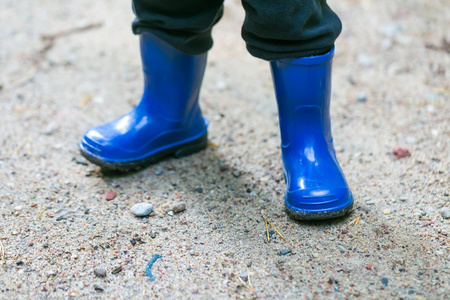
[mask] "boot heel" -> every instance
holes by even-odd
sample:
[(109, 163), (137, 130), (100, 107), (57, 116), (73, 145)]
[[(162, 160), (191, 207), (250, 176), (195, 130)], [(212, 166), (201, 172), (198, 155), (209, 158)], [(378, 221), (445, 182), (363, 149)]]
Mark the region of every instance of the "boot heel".
[(190, 155), (191, 154), (201, 151), (207, 148), (207, 134), (206, 132), (203, 136), (196, 140), (195, 140), (183, 145), (181, 148), (176, 150), (173, 154), (175, 158), (178, 158)]

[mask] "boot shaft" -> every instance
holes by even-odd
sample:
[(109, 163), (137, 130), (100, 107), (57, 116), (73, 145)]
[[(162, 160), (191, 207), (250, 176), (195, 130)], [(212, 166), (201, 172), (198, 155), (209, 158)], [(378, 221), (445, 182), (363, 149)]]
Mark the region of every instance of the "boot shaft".
[[(198, 110), (198, 98), (202, 82), (207, 60), (207, 54), (193, 55), (189, 55), (182, 52), (155, 36), (149, 33), (142, 33), (140, 36), (140, 45), (142, 64), (144, 75), (144, 94), (140, 106), (144, 109), (155, 109), (163, 114), (167, 119), (180, 120), (194, 110)], [(159, 98), (155, 102), (155, 95)]]
[[(316, 122), (320, 125), (327, 143), (332, 141), (330, 118), (331, 74), (332, 70), (332, 60), (334, 53), (334, 47), (330, 52), (324, 55), (294, 59), (288, 59), (273, 61), (271, 63), (271, 68), (278, 107), (282, 145), (288, 145), (293, 139), (298, 126), (294, 126), (295, 123), (307, 128), (313, 124), (307, 124), (307, 120), (302, 120), (297, 120), (296, 114), (307, 114), (307, 111), (300, 112), (300, 110), (320, 110), (320, 119)], [(318, 128), (310, 128), (314, 131)], [(304, 121), (306, 124), (301, 124)]]

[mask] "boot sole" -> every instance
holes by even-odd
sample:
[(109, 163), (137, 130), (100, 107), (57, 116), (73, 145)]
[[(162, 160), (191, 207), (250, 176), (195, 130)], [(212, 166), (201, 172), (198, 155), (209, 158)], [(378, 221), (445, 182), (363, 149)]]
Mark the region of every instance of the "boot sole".
[(167, 157), (172, 156), (176, 158), (182, 157), (198, 152), (207, 148), (207, 131), (204, 135), (199, 138), (189, 142), (169, 148), (163, 150), (142, 159), (129, 161), (120, 162), (106, 161), (99, 158), (95, 157), (84, 151), (80, 147), (80, 154), (84, 157), (89, 161), (99, 166), (103, 169), (107, 171), (111, 171), (126, 172), (138, 170), (147, 166), (158, 162)]
[(288, 215), (292, 218), (298, 220), (312, 221), (313, 220), (324, 220), (337, 218), (341, 217), (350, 213), (353, 208), (353, 196), (351, 197), (351, 203), (343, 208), (336, 210), (320, 212), (321, 211), (313, 212), (292, 209), (286, 202), (285, 205), (285, 209)]

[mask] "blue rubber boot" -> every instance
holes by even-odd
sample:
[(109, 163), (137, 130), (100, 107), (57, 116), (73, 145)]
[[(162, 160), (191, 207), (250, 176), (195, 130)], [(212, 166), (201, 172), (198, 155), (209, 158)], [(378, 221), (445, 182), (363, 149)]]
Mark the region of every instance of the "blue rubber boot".
[(208, 121), (203, 118), (198, 102), (199, 93), (207, 60), (207, 53), (193, 56), (179, 51), (150, 33), (141, 33), (140, 38), (140, 46), (144, 75), (144, 92), (140, 103), (130, 112), (111, 122), (89, 129), (79, 143), (80, 153), (90, 161), (108, 170), (127, 171), (140, 168), (157, 161), (166, 156), (172, 155), (178, 157), (190, 154), (206, 148), (207, 144), (207, 129)]
[(350, 212), (353, 206), (353, 197), (336, 157), (331, 131), (330, 117), (331, 72), (334, 49), (328, 53), (318, 56), (295, 59), (287, 59), (270, 62), (278, 106), (280, 127), (283, 168), (287, 186), (285, 197), (286, 210), (293, 218), (301, 220), (320, 220), (340, 217)]

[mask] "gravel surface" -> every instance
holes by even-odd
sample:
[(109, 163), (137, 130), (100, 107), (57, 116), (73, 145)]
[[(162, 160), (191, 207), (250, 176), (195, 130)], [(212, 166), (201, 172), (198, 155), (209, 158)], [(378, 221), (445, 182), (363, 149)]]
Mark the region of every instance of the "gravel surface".
[[(251, 57), (239, 35), (244, 14), (239, 1), (227, 1), (224, 18), (214, 30), (215, 46), (211, 52), (200, 101), (204, 113), (211, 122), (209, 129), (210, 146), (205, 151), (180, 159), (169, 159), (140, 171), (122, 175), (102, 173), (100, 169), (80, 157), (76, 144), (87, 128), (110, 120), (130, 110), (140, 98), (142, 86), (138, 40), (130, 31), (132, 12), (128, 1), (23, 1), (0, 0), (0, 144), (0, 299), (56, 298), (110, 298), (121, 299), (158, 297), (179, 299), (274, 298), (342, 299), (355, 298), (450, 299), (449, 223), (450, 191), (449, 125), (450, 107), (450, 7), (446, 0), (329, 1), (343, 20), (344, 30), (336, 45), (332, 104), (333, 132), (337, 154), (355, 197), (355, 208), (349, 217), (325, 222), (300, 223), (288, 218), (283, 210), (284, 184), (280, 162), (279, 133), (276, 106), (268, 63)], [(131, 212), (132, 205), (142, 202), (151, 203), (154, 209), (149, 216), (137, 218)]]

